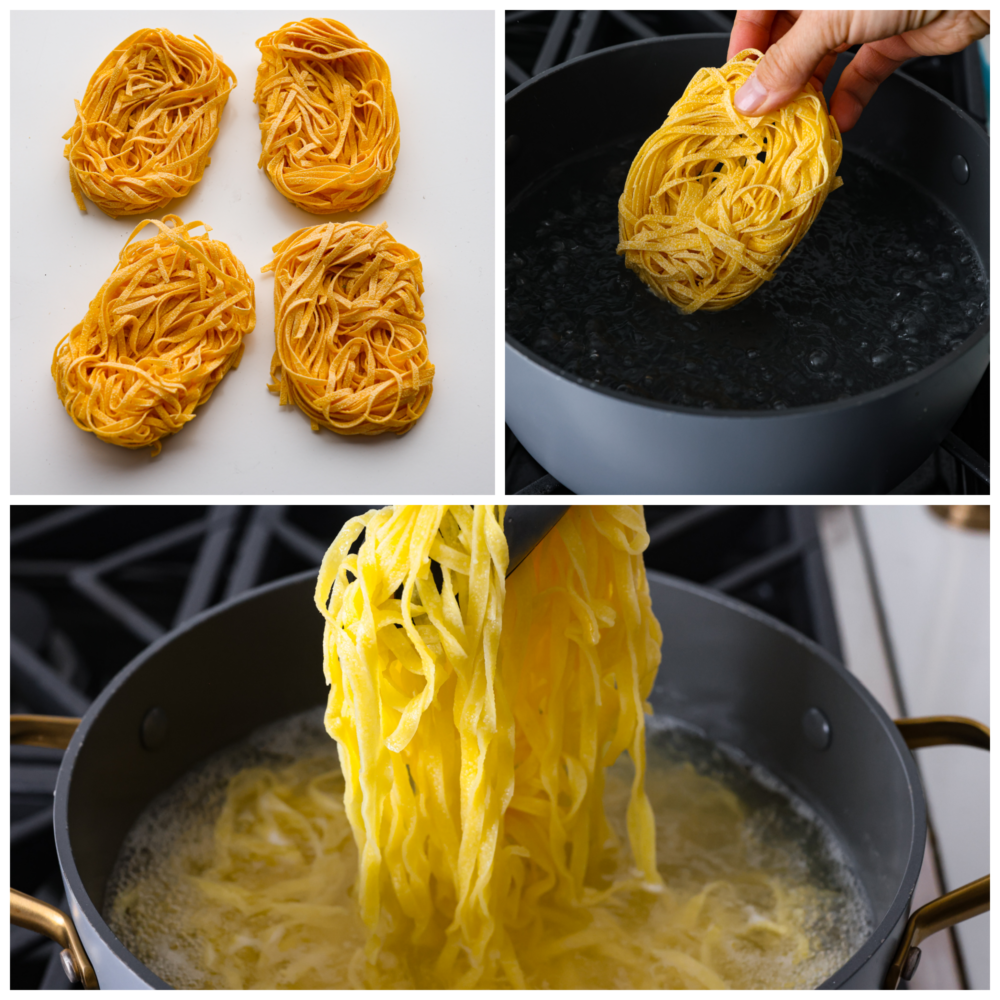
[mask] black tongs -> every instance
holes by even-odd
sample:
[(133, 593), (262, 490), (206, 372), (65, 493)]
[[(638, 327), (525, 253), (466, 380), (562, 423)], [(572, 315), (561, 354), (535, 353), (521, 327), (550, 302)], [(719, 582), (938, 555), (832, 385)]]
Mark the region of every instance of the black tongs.
[(507, 576), (511, 574), (549, 532), (569, 509), (569, 505), (509, 505), (504, 516), (503, 526), (509, 549), (509, 561)]

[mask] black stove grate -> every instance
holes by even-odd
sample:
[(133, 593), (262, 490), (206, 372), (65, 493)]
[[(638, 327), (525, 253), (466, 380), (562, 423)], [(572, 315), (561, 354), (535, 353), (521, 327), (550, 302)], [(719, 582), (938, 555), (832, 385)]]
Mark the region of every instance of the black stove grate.
[[(731, 31), (733, 11), (513, 11), (505, 17), (506, 86), (507, 93), (549, 68), (589, 52), (643, 38), (704, 32)], [(989, 373), (987, 369), (974, 396), (941, 446), (891, 492), (897, 495), (989, 495)], [(906, 63), (905, 72), (955, 103), (983, 126), (987, 120), (986, 92), (978, 46), (973, 44), (958, 54), (940, 57), (922, 57)], [(507, 435), (505, 491), (509, 495), (563, 495), (572, 493), (533, 459), (508, 428)]]
[[(359, 507), (143, 507), (11, 508), (11, 712), (80, 715), (120, 669), (151, 642), (199, 611), (257, 585), (315, 566), (345, 520), (364, 509)], [(646, 559), (649, 567), (724, 591), (775, 616), (840, 655), (840, 644), (812, 508), (775, 506), (719, 507), (646, 507), (651, 542)], [(66, 909), (52, 834), (52, 795), (62, 752), (43, 748), (11, 746), (11, 885)], [(59, 962), (59, 947), (29, 931), (11, 927), (11, 988), (70, 989)]]

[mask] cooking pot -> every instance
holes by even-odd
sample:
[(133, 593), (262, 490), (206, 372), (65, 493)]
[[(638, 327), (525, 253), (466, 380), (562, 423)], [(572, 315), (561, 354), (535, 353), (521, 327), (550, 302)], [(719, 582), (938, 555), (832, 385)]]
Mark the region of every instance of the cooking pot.
[[(844, 847), (872, 904), (877, 929), (823, 988), (872, 988), (913, 972), (919, 941), (927, 934), (988, 909), (988, 876), (927, 905), (906, 919), (925, 844), (925, 806), (917, 769), (908, 747), (960, 742), (988, 748), (988, 729), (965, 719), (908, 720), (893, 725), (866, 689), (823, 649), (760, 611), (695, 585), (653, 572), (649, 576), (654, 611), (664, 630), (663, 665), (650, 700), (655, 711), (701, 728), (711, 739), (736, 747), (777, 775), (821, 815)], [(12, 921), (49, 935), (64, 944), (64, 968), (92, 988), (170, 988), (118, 942), (101, 915), (108, 881), (125, 836), (147, 804), (207, 756), (247, 736), (253, 729), (326, 701), (322, 664), (323, 620), (313, 604), (315, 570), (249, 592), (199, 616), (151, 645), (116, 676), (81, 720), (12, 716), (12, 741), (66, 747), (55, 790), (54, 832), (70, 915), (12, 889)]]
[[(882, 388), (839, 401), (779, 410), (701, 410), (644, 399), (578, 379), (536, 354), (517, 339), (517, 328), (508, 325), (505, 350), (506, 422), (528, 451), (554, 477), (580, 495), (883, 493), (900, 484), (940, 443), (969, 400), (989, 363), (988, 318), (956, 349), (919, 372)], [(698, 68), (725, 63), (728, 34), (698, 34), (637, 41), (588, 54), (543, 73), (511, 92), (506, 99), (506, 191), (508, 210), (524, 192), (556, 166), (616, 140), (654, 132)], [(874, 159), (933, 195), (960, 223), (989, 270), (989, 141), (984, 131), (957, 107), (918, 82), (897, 73), (884, 82), (857, 126), (844, 136), (845, 147)], [(824, 87), (828, 98), (850, 56), (840, 56)]]

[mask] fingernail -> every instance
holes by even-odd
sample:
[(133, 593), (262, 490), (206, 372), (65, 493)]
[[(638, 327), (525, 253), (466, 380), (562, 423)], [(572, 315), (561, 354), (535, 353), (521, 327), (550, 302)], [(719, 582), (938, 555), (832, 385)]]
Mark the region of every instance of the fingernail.
[(735, 94), (735, 106), (740, 113), (750, 115), (763, 103), (767, 96), (767, 92), (758, 80), (754, 72), (742, 87)]

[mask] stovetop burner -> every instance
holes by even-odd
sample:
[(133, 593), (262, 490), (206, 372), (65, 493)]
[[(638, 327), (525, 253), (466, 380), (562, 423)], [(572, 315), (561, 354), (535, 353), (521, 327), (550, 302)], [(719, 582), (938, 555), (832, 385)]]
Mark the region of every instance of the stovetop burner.
[[(710, 11), (509, 11), (505, 20), (506, 88), (508, 92), (543, 71), (589, 52), (643, 38), (701, 32), (731, 31), (732, 12)], [(988, 369), (968, 405), (939, 448), (890, 492), (897, 494), (989, 495), (989, 373)], [(906, 63), (905, 72), (952, 101), (982, 125), (987, 121), (986, 94), (978, 49), (976, 45), (950, 56), (922, 57)], [(505, 488), (507, 495), (563, 495), (572, 493), (534, 460), (508, 427), (507, 434)]]

